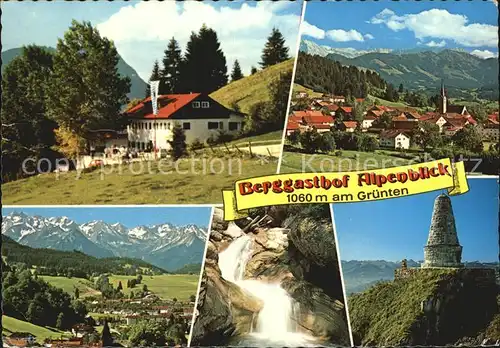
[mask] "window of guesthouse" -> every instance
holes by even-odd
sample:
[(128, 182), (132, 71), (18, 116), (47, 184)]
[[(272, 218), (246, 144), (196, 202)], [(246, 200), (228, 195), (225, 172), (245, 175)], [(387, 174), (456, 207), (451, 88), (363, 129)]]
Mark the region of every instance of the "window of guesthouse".
[(209, 130), (214, 129), (218, 129), (218, 122), (208, 122), (208, 128)]
[(238, 129), (238, 123), (236, 122), (229, 122), (228, 127), (230, 131), (234, 131)]

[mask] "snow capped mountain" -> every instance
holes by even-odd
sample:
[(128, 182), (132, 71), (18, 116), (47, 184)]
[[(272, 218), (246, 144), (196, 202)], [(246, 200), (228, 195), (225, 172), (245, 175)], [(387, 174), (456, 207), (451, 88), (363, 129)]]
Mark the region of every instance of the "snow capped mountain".
[(54, 218), (46, 218), (38, 216), (31, 216), (21, 213), (13, 213), (3, 217), (2, 228), (2, 233), (11, 238), (18, 243), (32, 247), (41, 248), (47, 248), (70, 251), (77, 250), (89, 255), (97, 257), (109, 257), (113, 255), (111, 252), (89, 240), (76, 223), (66, 217)]
[(300, 44), (300, 51), (313, 55), (318, 55), (324, 57), (332, 53), (341, 55), (348, 58), (353, 58), (369, 53), (389, 53), (393, 50), (389, 49), (383, 49), (363, 50), (359, 50), (352, 48), (337, 48), (324, 45), (319, 45), (311, 41), (307, 40), (302, 40)]
[(119, 223), (111, 224), (98, 220), (85, 223), (80, 225), (66, 217), (56, 217), (46, 218), (38, 216), (29, 216), (23, 213), (13, 213), (3, 217), (2, 233), (8, 236), (19, 243), (38, 248), (50, 248), (62, 250), (78, 250), (90, 255), (98, 257), (128, 257), (142, 259), (170, 271), (174, 271), (189, 263), (201, 263), (208, 233), (207, 229), (193, 224), (178, 226), (168, 223), (150, 226), (140, 226), (129, 228)]

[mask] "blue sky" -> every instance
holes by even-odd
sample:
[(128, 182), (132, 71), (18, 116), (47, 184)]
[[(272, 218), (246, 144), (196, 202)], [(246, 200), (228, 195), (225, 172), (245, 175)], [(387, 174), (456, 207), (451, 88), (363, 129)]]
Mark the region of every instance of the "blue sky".
[(493, 1), (392, 1), (382, 0), (377, 2), (371, 1), (356, 1), (310, 2), (306, 5), (305, 20), (308, 24), (304, 24), (302, 28), (302, 39), (310, 40), (322, 45), (341, 48), (351, 47), (357, 49), (373, 49), (377, 48), (392, 49), (410, 49), (420, 47), (462, 48), (479, 56), (485, 57), (492, 54), (498, 54), (497, 36), (498, 26), (498, 11)]
[[(433, 192), (425, 194), (370, 202), (337, 204), (333, 205), (334, 217), (340, 252), (341, 260), (379, 260), (400, 261), (405, 258), (416, 260), (423, 260), (423, 248), (426, 243), (431, 219), (434, 199), (442, 192)], [(498, 179), (468, 179), (470, 191), (460, 196), (451, 197), (459, 241), (463, 247), (462, 260), (469, 261), (498, 262), (499, 249), (498, 222)]]
[(45, 217), (59, 217), (66, 216), (71, 219), (80, 224), (95, 220), (101, 220), (110, 223), (120, 223), (130, 228), (142, 225), (151, 225), (167, 223), (171, 223), (175, 225), (181, 225), (194, 224), (203, 227), (208, 228), (211, 212), (211, 207), (97, 207), (95, 208), (74, 206), (76, 207), (59, 207), (23, 208), (2, 208), (2, 215), (4, 216), (14, 212), (23, 212), (28, 215), (37, 215)]
[(203, 23), (216, 30), (230, 71), (235, 59), (239, 60), (244, 73), (249, 73), (252, 65), (258, 66), (262, 49), (274, 25), (282, 32), (292, 53), (294, 53), (298, 34), (302, 4), (297, 2), (281, 1), (276, 3), (268, 1), (259, 2), (251, 1), (217, 2), (207, 1), (203, 2), (189, 1), (184, 2), (166, 1), (132, 1), (126, 2), (122, 1), (48, 2), (2, 2), (2, 51), (28, 44), (36, 44), (55, 47), (57, 38), (61, 38), (73, 19), (89, 21), (96, 26), (102, 35), (114, 41), (118, 51), (125, 61), (135, 69), (144, 80), (148, 79), (155, 59), (161, 60), (169, 40), (173, 35), (178, 41), (183, 51), (192, 31), (198, 31)]

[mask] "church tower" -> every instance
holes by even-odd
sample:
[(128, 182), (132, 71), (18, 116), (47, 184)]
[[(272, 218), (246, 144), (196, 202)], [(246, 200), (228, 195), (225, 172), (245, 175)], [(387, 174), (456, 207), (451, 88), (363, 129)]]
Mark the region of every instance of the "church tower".
[(444, 80), (442, 80), (441, 88), (440, 92), (439, 103), (439, 111), (441, 114), (445, 114), (447, 111), (447, 100), (446, 93), (444, 85)]
[(430, 229), (427, 244), (424, 248), (424, 262), (421, 267), (424, 268), (439, 268), (446, 267), (457, 268), (464, 267), (461, 262), (462, 248), (459, 244), (452, 207), (450, 198), (446, 194), (441, 194), (435, 199)]

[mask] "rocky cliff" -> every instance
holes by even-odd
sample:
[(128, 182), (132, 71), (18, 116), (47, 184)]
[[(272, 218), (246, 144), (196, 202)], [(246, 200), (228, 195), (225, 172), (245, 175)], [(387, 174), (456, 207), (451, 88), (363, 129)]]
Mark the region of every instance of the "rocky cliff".
[(499, 289), (495, 281), (495, 271), (491, 269), (465, 269), (419, 269), (409, 277), (375, 285), (363, 293), (352, 295), (349, 299), (349, 310), (355, 345), (371, 346), (390, 345), (469, 345), (494, 344), (500, 340), (500, 321), (498, 297)]
[(245, 278), (271, 282), (280, 282), (282, 286), (296, 302), (294, 316), (299, 332), (303, 332), (324, 342), (339, 345), (350, 345), (345, 309), (334, 236), (328, 206), (305, 209), (303, 205), (299, 207), (273, 207), (253, 211), (248, 219), (239, 220), (235, 223), (245, 231), (233, 228), (222, 220), (222, 213), (216, 209), (213, 220), (198, 306), (198, 315), (193, 328), (192, 345), (220, 345), (228, 342), (230, 338), (250, 332), (261, 308), (261, 303), (244, 292), (238, 291), (237, 286), (224, 280), (217, 265), (218, 254), (243, 232), (252, 238), (252, 254), (245, 270)]

